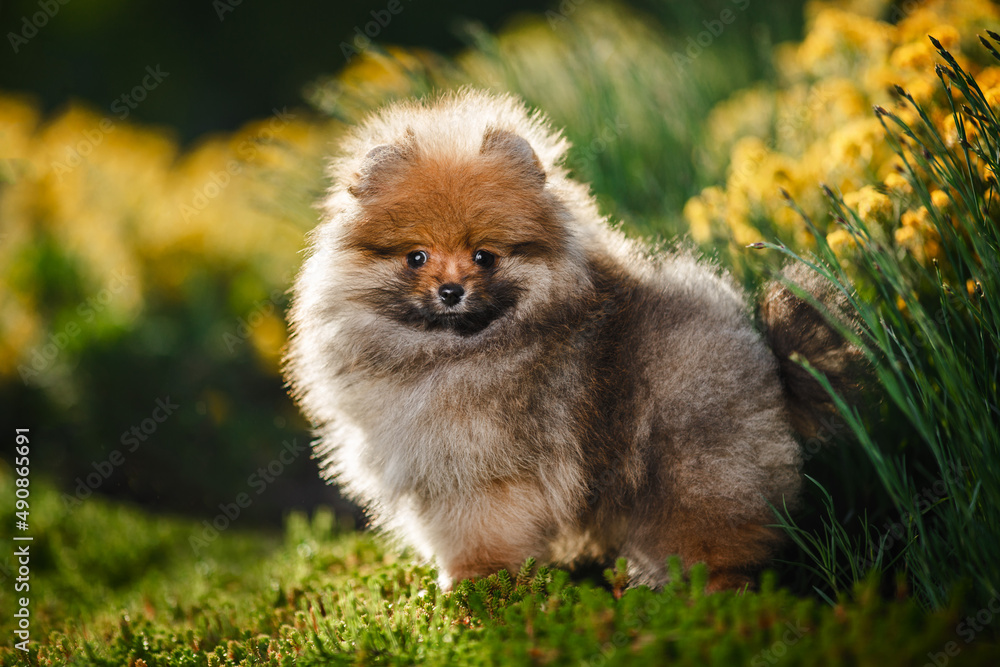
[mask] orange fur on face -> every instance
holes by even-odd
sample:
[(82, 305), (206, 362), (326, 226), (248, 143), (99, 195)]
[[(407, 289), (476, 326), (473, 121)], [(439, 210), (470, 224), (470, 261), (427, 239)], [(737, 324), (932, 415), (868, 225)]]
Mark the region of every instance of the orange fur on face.
[[(510, 151), (511, 146), (488, 144), (489, 134), (479, 152), (456, 160), (428, 157), (415, 147), (375, 150), (374, 163), (362, 168), (362, 185), (359, 189), (360, 214), (345, 236), (345, 244), (372, 263), (390, 262), (397, 274), (391, 288), (368, 293), (371, 300), (404, 321), (419, 322), (421, 315), (428, 325), (440, 324), (439, 315), (468, 316), (467, 320), (453, 319), (456, 330), (478, 331), (515, 302), (521, 287), (504, 275), (510, 264), (525, 260), (548, 261), (565, 252), (565, 227), (559, 219), (558, 203), (543, 189), (544, 175), (532, 177), (519, 168), (525, 156)], [(465, 296), (459, 307), (442, 307), (437, 290), (448, 283), (462, 286)], [(473, 261), (478, 250), (492, 254), (496, 261), (486, 268)], [(427, 259), (418, 267), (408, 264), (408, 255), (421, 250)], [(390, 291), (397, 302), (385, 303)], [(400, 307), (403, 300), (411, 307)]]
[(390, 176), (392, 181), (361, 201), (362, 217), (348, 237), (348, 243), (357, 250), (378, 256), (403, 255), (411, 250), (425, 248), (452, 255), (467, 251), (470, 262), (473, 250), (488, 249), (500, 256), (515, 254), (545, 255), (561, 251), (565, 234), (550, 197), (540, 188), (512, 174), (510, 166), (492, 156), (478, 155), (456, 164), (415, 155)]

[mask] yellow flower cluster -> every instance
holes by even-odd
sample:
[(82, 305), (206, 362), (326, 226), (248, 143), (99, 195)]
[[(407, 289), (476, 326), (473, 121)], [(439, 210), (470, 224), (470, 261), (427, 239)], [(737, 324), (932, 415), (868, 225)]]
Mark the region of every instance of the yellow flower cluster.
[[(183, 153), (174, 138), (165, 131), (132, 125), (76, 105), (50, 120), (43, 119), (28, 99), (0, 95), (0, 256), (0, 376), (16, 374), (18, 366), (31, 361), (31, 354), (68, 330), (67, 337), (98, 316), (103, 323), (120, 324), (132, 321), (142, 310), (151, 285), (168, 294), (202, 266), (251, 267), (262, 289), (287, 284), (303, 242), (303, 231), (315, 223), (311, 197), (321, 189), (324, 154), (338, 124), (307, 119), (298, 112), (277, 109), (268, 119), (251, 123), (234, 134), (209, 138)], [(36, 303), (42, 296), (37, 272), (47, 270), (37, 255), (45, 245), (56, 247), (78, 276), (78, 294), (113, 296), (102, 303), (69, 305), (53, 317), (51, 303)], [(273, 312), (269, 321), (253, 328), (252, 339), (264, 360), (275, 364), (285, 335), (280, 313)], [(302, 183), (314, 185), (311, 194)]]
[[(1000, 24), (1000, 7), (986, 0), (912, 0), (894, 4), (869, 0), (865, 2), (814, 2), (807, 6), (807, 35), (801, 43), (780, 46), (774, 54), (780, 81), (775, 87), (760, 86), (740, 93), (715, 108), (708, 120), (709, 140), (701, 159), (725, 185), (706, 189), (687, 203), (684, 212), (693, 239), (702, 242), (745, 244), (774, 237), (802, 248), (815, 243), (800, 216), (791, 210), (781, 193), (784, 189), (827, 236), (827, 240), (839, 256), (848, 257), (855, 242), (848, 231), (833, 224), (820, 183), (839, 193), (876, 236), (893, 241), (923, 263), (941, 256), (940, 242), (926, 209), (919, 205), (872, 107), (878, 104), (912, 127), (920, 124), (915, 110), (894, 91), (897, 84), (930, 114), (931, 121), (953, 149), (958, 143), (957, 127), (934, 67), (942, 61), (927, 36), (932, 34), (980, 84), (989, 100), (1000, 100), (1000, 67), (990, 66), (976, 36)], [(947, 215), (949, 194), (939, 190), (932, 193), (934, 206)]]

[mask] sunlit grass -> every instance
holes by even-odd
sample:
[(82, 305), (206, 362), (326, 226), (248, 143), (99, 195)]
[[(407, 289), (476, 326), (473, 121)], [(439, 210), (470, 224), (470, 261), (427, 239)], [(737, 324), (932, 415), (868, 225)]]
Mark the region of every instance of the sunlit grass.
[[(926, 615), (914, 601), (883, 602), (870, 583), (842, 596), (835, 606), (777, 589), (773, 575), (765, 575), (760, 592), (705, 595), (706, 571), (698, 566), (684, 582), (679, 561), (670, 563), (677, 581), (660, 592), (621, 588), (628, 580), (609, 572), (608, 583), (543, 568), (462, 583), (453, 594), (438, 590), (434, 571), (388, 549), (378, 537), (338, 525), (329, 511), (288, 517), (283, 536), (226, 530), (196, 557), (187, 541), (202, 528), (197, 522), (156, 516), (100, 500), (89, 501), (76, 517), (48, 511), (61, 502), (53, 488), (37, 483), (32, 495), (53, 520), (36, 528), (32, 565), (32, 645), (26, 657), (9, 645), (0, 648), (0, 664), (164, 665), (489, 664), (662, 664), (666, 659), (692, 665), (772, 664), (778, 659), (818, 664), (869, 663), (910, 664), (944, 648), (962, 619), (956, 608)], [(964, 664), (987, 664), (996, 645), (985, 635), (962, 649)], [(6, 496), (12, 475), (5, 469), (0, 476), (0, 488)], [(0, 630), (10, 636), (12, 619), (5, 614)], [(1, 517), (7, 526), (13, 519), (6, 511)]]

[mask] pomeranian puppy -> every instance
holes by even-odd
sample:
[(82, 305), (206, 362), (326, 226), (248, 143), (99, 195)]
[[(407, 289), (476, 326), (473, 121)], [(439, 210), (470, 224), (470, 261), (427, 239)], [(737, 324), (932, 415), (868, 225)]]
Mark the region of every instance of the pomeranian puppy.
[[(790, 357), (797, 352), (841, 386), (854, 352), (812, 306), (781, 284), (771, 284), (762, 302), (762, 327), (754, 327), (745, 296), (726, 275), (684, 253), (653, 254), (607, 224), (586, 187), (570, 179), (560, 163), (569, 145), (545, 120), (511, 98), (466, 91), (425, 102), (396, 103), (374, 114), (352, 132), (331, 167), (333, 184), (323, 204), (323, 221), (311, 234), (311, 249), (294, 287), (291, 336), (285, 369), (292, 393), (317, 429), (316, 453), (327, 476), (365, 507), (374, 523), (437, 564), (442, 585), (504, 569), (515, 572), (527, 557), (557, 563), (627, 556), (633, 583), (657, 586), (666, 582), (668, 555), (709, 565), (711, 590), (746, 586), (780, 541), (769, 505), (793, 503), (799, 490), (801, 453), (792, 431), (809, 434), (819, 412), (830, 407), (826, 392)], [(819, 280), (802, 271), (791, 279), (836, 311), (836, 301)]]

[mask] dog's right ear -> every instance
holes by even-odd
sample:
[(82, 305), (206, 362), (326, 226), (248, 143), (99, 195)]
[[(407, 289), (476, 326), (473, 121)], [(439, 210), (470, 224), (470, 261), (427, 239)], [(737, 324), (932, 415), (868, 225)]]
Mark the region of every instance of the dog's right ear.
[(407, 128), (406, 136), (400, 143), (377, 145), (366, 154), (358, 171), (355, 175), (355, 182), (347, 188), (348, 192), (356, 198), (364, 198), (377, 194), (391, 176), (395, 172), (408, 161), (414, 158), (416, 153), (415, 136), (412, 128)]
[(495, 155), (506, 161), (510, 166), (520, 170), (527, 180), (541, 187), (546, 183), (546, 175), (543, 165), (528, 141), (513, 131), (491, 125), (485, 130), (479, 154), (486, 155)]

